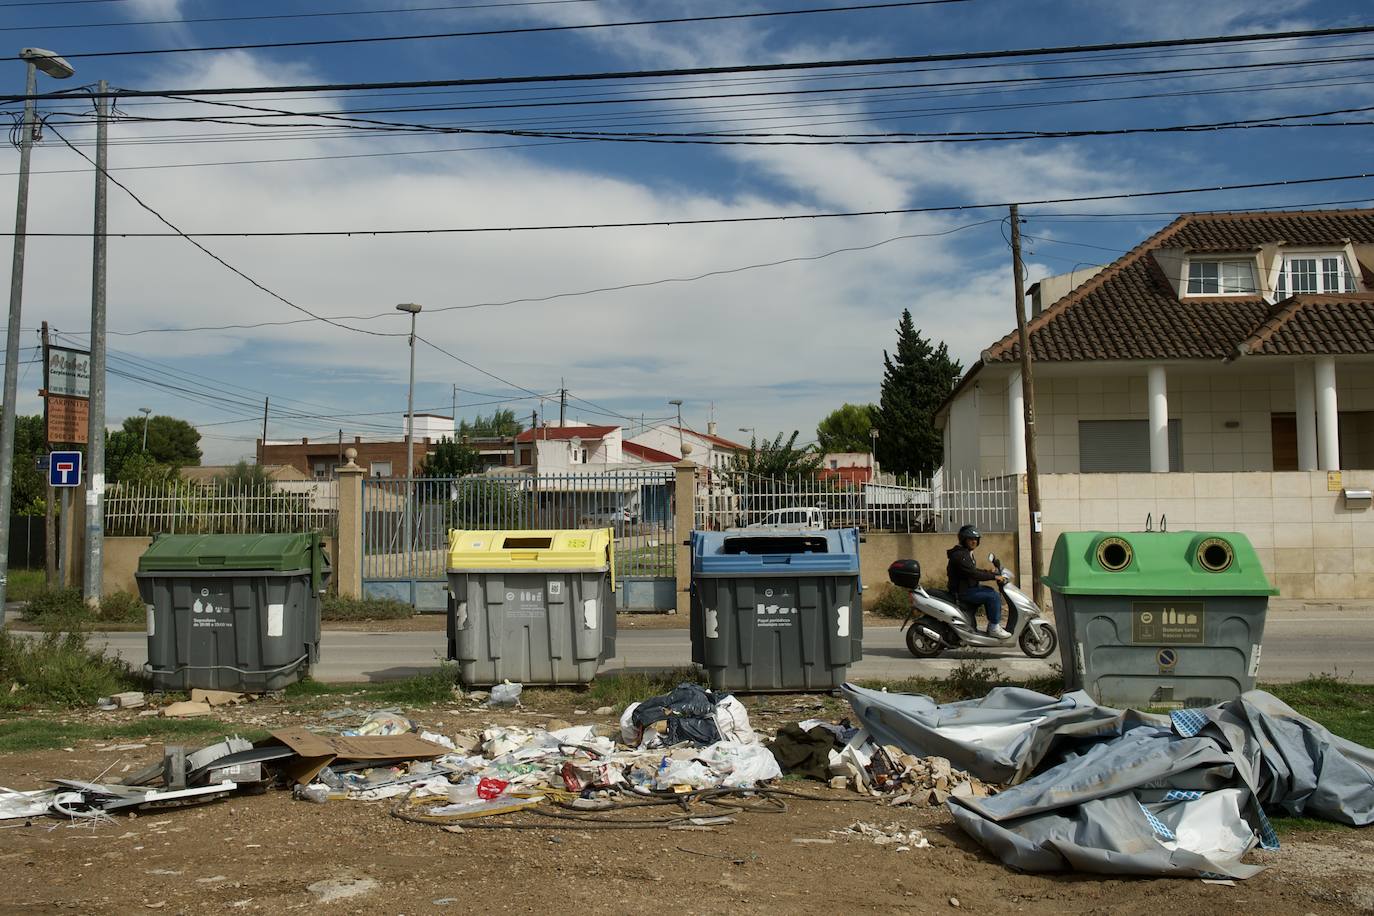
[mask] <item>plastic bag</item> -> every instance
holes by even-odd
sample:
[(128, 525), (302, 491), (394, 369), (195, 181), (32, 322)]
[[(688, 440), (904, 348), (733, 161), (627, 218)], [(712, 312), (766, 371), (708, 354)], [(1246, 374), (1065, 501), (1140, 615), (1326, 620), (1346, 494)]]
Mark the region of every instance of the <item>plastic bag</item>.
[(500, 796), (507, 788), (509, 783), (503, 780), (491, 778), (484, 778), (479, 781), (477, 788), (477, 795), (479, 799), (490, 801)]
[(757, 743), (757, 737), (753, 731), (744, 705), (732, 695), (728, 695), (717, 703), (714, 714), (717, 726), (723, 741), (730, 741), (748, 745)]
[(519, 706), (523, 684), (506, 682), (492, 687), (486, 706), (494, 708), (499, 707)]
[(697, 759), (706, 764), (717, 777), (718, 784), (733, 788), (751, 788), (759, 783), (781, 778), (782, 773), (775, 757), (768, 749), (758, 744), (740, 744), (732, 742), (722, 742), (704, 749)]
[(719, 784), (717, 777), (705, 766), (697, 760), (677, 760), (665, 757), (655, 778), (655, 788), (662, 790), (671, 789), (677, 786), (688, 786), (694, 788), (709, 788)]
[(396, 713), (388, 711), (377, 711), (368, 715), (363, 724), (356, 729), (346, 730), (341, 734), (348, 736), (387, 736), (408, 733), (414, 729), (414, 724), (408, 719)]

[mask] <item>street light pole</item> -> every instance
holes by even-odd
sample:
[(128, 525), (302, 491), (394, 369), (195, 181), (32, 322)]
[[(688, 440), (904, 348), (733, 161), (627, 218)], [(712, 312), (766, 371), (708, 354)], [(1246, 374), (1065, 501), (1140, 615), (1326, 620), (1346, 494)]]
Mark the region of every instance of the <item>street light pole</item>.
[(685, 458), (686, 453), (682, 421), (681, 409), (684, 402), (680, 399), (673, 399), (668, 402), (671, 406), (676, 406), (677, 422), (677, 427), (679, 435), (679, 452), (681, 457)]
[[(414, 414), (415, 340), (416, 316), (421, 310), (421, 306), (414, 303), (403, 303), (396, 306), (397, 310), (409, 313), (411, 320), (409, 339), (410, 356), (406, 438), (407, 448), (407, 467), (404, 545), (408, 574), (413, 563), (413, 517), (412, 496), (414, 485)], [(417, 597), (412, 593), (412, 604)]]
[[(90, 343), (91, 353), (87, 458), (89, 487), (86, 508), (86, 560), (84, 574), (84, 599), (92, 608), (98, 605), (102, 594), (103, 576), (103, 502), (105, 486), (106, 345), (107, 213), (107, 166), (108, 158), (107, 125), (108, 100), (101, 97), (96, 99), (97, 119), (97, 144), (95, 178), (92, 294)], [(108, 89), (107, 81), (100, 80), (97, 89), (102, 96)]]
[(4, 607), (7, 589), (8, 553), (12, 499), (19, 350), (21, 331), (23, 279), (26, 242), (30, 160), (35, 123), (35, 99), (38, 69), (56, 80), (73, 76), (74, 68), (52, 52), (34, 48), (21, 49), (19, 56), (27, 65), (25, 100), (20, 137), (20, 156), (12, 258), (9, 311), (3, 389), (3, 408), (0, 412), (0, 610)]
[(151, 409), (146, 407), (142, 407), (138, 409), (144, 416), (143, 432), (142, 439), (142, 451), (146, 453), (147, 449), (148, 420), (151, 413)]

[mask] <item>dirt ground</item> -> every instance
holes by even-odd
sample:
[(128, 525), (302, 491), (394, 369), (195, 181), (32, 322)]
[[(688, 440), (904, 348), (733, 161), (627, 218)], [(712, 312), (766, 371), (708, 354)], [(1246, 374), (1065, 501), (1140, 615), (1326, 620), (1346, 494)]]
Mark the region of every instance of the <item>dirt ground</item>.
[[(0, 913), (274, 913), (296, 911), (370, 914), (483, 912), (730, 913), (908, 913), (1143, 914), (1244, 913), (1248, 916), (1374, 912), (1374, 832), (1338, 828), (1287, 833), (1281, 851), (1251, 855), (1270, 869), (1233, 887), (1181, 880), (1022, 875), (1006, 869), (963, 835), (944, 809), (890, 808), (848, 792), (788, 779), (785, 787), (814, 797), (789, 800), (783, 813), (748, 813), (729, 826), (688, 830), (604, 830), (581, 824), (526, 830), (466, 829), (460, 834), (391, 817), (392, 801), (307, 803), (279, 789), (187, 809), (147, 812), (91, 829), (49, 819), (0, 828), (0, 872), (7, 886), (0, 898)], [(49, 778), (112, 778), (160, 757), (160, 742), (123, 739), (126, 743), (82, 741), (62, 750), (0, 755), (0, 786), (37, 789)], [(577, 695), (563, 692), (514, 712), (448, 706), (410, 712), (419, 724), (448, 734), (489, 724), (542, 724), (554, 716), (571, 722), (611, 724), (614, 718), (583, 713)], [(217, 717), (245, 730), (320, 723), (322, 711), (342, 705), (345, 697), (320, 697), (305, 706), (262, 703), (216, 710)], [(769, 732), (792, 720), (840, 711), (834, 700), (800, 697), (749, 699), (754, 727)], [(900, 851), (858, 837), (832, 834), (860, 821), (924, 830), (931, 848)], [(80, 714), (81, 721), (137, 721), (134, 712)]]

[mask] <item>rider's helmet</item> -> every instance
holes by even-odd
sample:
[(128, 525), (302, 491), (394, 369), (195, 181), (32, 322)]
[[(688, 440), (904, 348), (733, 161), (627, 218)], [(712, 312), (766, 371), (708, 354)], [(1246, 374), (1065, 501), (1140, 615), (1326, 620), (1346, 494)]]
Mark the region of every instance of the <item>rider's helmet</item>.
[(977, 541), (981, 541), (981, 534), (975, 526), (971, 525), (963, 525), (958, 532), (958, 537), (961, 543), (965, 540), (970, 539)]

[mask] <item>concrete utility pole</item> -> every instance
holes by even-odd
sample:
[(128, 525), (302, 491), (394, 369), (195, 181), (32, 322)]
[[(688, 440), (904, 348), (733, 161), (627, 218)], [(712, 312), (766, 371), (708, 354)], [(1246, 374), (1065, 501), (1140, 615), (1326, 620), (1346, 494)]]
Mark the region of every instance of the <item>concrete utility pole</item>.
[[(64, 79), (74, 75), (74, 67), (52, 52), (35, 48), (24, 48), (18, 56), (25, 61), (27, 69), (25, 100), (20, 133), (20, 148), (7, 337), (6, 341), (3, 392), (3, 406), (0, 410), (0, 610), (4, 607), (7, 589), (8, 555), (12, 501), (19, 349), (22, 319), (22, 294), (26, 243), (30, 158), (36, 124), (34, 96), (36, 92), (38, 70), (55, 79)], [(4, 617), (0, 614), (0, 630)]]
[[(98, 607), (102, 594), (105, 472), (106, 378), (106, 348), (107, 226), (108, 100), (102, 97), (96, 100), (97, 147), (95, 177), (92, 295), (90, 344), (91, 351), (87, 458), (89, 482), (86, 505), (86, 559), (84, 571), (83, 596), (87, 606)], [(97, 91), (102, 94), (108, 90), (107, 81), (100, 80)]]
[(668, 403), (676, 408), (677, 424), (677, 428), (679, 436), (679, 456), (684, 460), (687, 453), (685, 445), (682, 423), (681, 409), (684, 402), (680, 399), (671, 399)]
[(1033, 598), (1037, 604), (1043, 606), (1044, 590), (1042, 582), (1042, 531), (1036, 448), (1035, 404), (1029, 334), (1025, 310), (1024, 269), (1021, 252), (1018, 205), (1012, 203), (1010, 207), (1011, 243), (1013, 258), (1014, 292), (1020, 352), (1025, 424), (1026, 467), (1028, 504), (1030, 515), (1030, 539)]
[(148, 424), (152, 409), (145, 407), (141, 407), (138, 411), (144, 415), (143, 433), (142, 436), (142, 451), (147, 452), (147, 446)]
[(265, 397), (262, 430), (262, 449), (258, 457), (258, 464), (262, 464), (268, 437), (268, 420), (270, 401), (270, 397)]
[[(58, 569), (57, 565), (58, 551), (57, 518), (55, 498), (57, 494), (49, 482), (45, 504), (45, 577), (48, 588), (58, 588)], [(42, 356), (45, 375), (49, 357), (49, 326), (45, 320), (42, 324)], [(44, 397), (44, 444), (51, 452), (51, 443), (47, 442), (47, 399)]]
[[(404, 544), (406, 569), (409, 576), (414, 560), (413, 554), (414, 518), (413, 514), (414, 462), (414, 413), (415, 339), (416, 317), (421, 310), (421, 306), (414, 303), (401, 303), (396, 306), (397, 310), (408, 313), (411, 317), (409, 340), (409, 378), (406, 435), (407, 459)], [(415, 597), (412, 592), (412, 604)]]
[(566, 387), (561, 387), (565, 384), (565, 380), (560, 379), (560, 395), (559, 424), (560, 428), (566, 425), (567, 390)]

